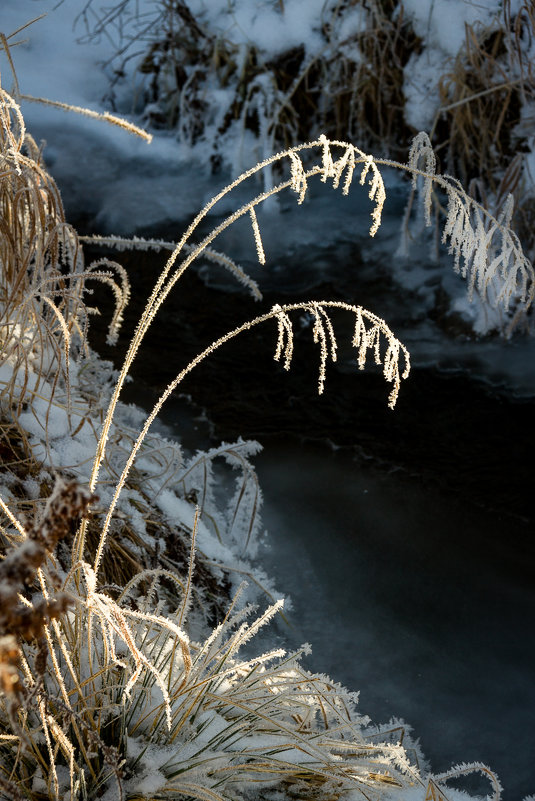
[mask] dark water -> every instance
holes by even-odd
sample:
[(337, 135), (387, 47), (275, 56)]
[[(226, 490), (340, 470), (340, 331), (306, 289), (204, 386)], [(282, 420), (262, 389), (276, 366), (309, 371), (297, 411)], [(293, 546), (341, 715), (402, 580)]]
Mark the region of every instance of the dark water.
[[(386, 408), (387, 390), (381, 376), (372, 371), (356, 374), (344, 354), (339, 368), (330, 368), (325, 396), (315, 396), (318, 358), (307, 329), (297, 331), (295, 362), (289, 375), (272, 361), (276, 330), (264, 326), (233, 342), (197, 368), (182, 387), (210, 417), (214, 441), (240, 436), (260, 439), (266, 450), (256, 461), (266, 501), (264, 517), (270, 536), (262, 559), (268, 571), (294, 602), (290, 630), (278, 629), (278, 635), (293, 645), (308, 640), (314, 649), (309, 665), (361, 692), (361, 710), (379, 722), (399, 716), (412, 725), (437, 773), (458, 762), (480, 760), (495, 769), (505, 787), (505, 800), (520, 799), (535, 789), (535, 705), (532, 463), (534, 400), (516, 401), (505, 388), (491, 389), (461, 370), (444, 372), (443, 365), (414, 370), (401, 392), (395, 413)], [(133, 384), (128, 397), (148, 403), (185, 363), (218, 335), (282, 298), (270, 291), (263, 306), (254, 306), (246, 297), (206, 286), (191, 273), (166, 305), (151, 332), (133, 376), (149, 386), (143, 399)], [(138, 293), (145, 296), (162, 259), (131, 256), (127, 259)], [(328, 283), (322, 275), (310, 283), (305, 297), (347, 298), (348, 287), (342, 279)], [(378, 274), (360, 293), (388, 306), (388, 279)], [(397, 296), (397, 314), (405, 320), (414, 298)], [(113, 356), (96, 331), (95, 344), (101, 355)], [(286, 300), (298, 298), (302, 287), (286, 286)], [(134, 307), (126, 323), (125, 339), (137, 316)], [(187, 443), (193, 447), (199, 434), (191, 427)], [(172, 425), (174, 417), (172, 402), (164, 417)]]
[[(457, 494), (447, 494), (419, 479), (366, 467), (345, 452), (334, 453), (316, 446), (271, 440), (258, 461), (259, 476), (267, 496), (265, 521), (271, 535), (262, 560), (267, 569), (292, 596), (294, 608), (289, 617), (293, 627), (289, 635), (296, 645), (307, 640), (314, 647), (309, 665), (360, 691), (360, 709), (377, 721), (398, 717), (411, 724), (433, 769), (441, 772), (462, 761), (483, 761), (497, 772), (505, 786), (504, 798), (520, 798), (533, 788), (535, 677), (533, 626), (535, 595), (518, 556), (512, 555), (506, 565), (487, 542), (514, 540), (521, 527), (506, 515), (476, 507)], [(279, 624), (281, 638), (289, 636)]]

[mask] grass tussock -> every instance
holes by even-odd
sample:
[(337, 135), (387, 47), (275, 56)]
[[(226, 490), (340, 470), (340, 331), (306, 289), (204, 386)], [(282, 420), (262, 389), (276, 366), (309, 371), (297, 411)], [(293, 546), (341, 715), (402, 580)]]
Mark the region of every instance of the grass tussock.
[(439, 82), (440, 106), (435, 123), (438, 141), (437, 150), (442, 154), (448, 170), (459, 176), (465, 186), (474, 178), (483, 179), (487, 187), (496, 193), (498, 177), (506, 164), (514, 158), (523, 142), (524, 131), (520, 130), (523, 106), (533, 100), (535, 87), (532, 65), (528, 55), (527, 43), (533, 34), (535, 21), (531, 4), (525, 2), (516, 15), (512, 15), (510, 2), (505, 2), (502, 26), (488, 28), (480, 24), (466, 26), (464, 46)]
[(99, 280), (109, 285), (116, 297), (116, 311), (109, 330), (110, 341), (115, 340), (129, 290), (126, 274), (119, 264), (103, 259), (86, 267), (76, 232), (66, 221), (59, 191), (43, 165), (39, 148), (25, 129), (23, 117), (13, 96), (0, 87), (0, 141), (2, 170), (0, 176), (0, 223), (2, 227), (0, 242), (0, 331), (1, 346), (0, 369), (9, 363), (10, 378), (2, 383), (1, 393), (4, 400), (17, 404), (19, 413), (28, 399), (40, 397), (43, 381), (52, 387), (48, 402), (59, 389), (67, 409), (71, 410), (69, 369), (71, 360), (87, 354), (86, 336), (89, 316), (92, 310), (83, 299), (87, 279)]
[[(314, 176), (348, 193), (356, 176), (372, 202), (370, 234), (378, 232), (386, 194), (380, 167), (396, 166), (414, 177), (429, 222), (432, 191), (444, 191), (449, 209), (443, 237), (470, 286), (485, 295), (495, 281), (495, 302), (526, 309), (533, 295), (533, 270), (508, 226), (509, 216), (493, 218), (454, 181), (438, 174), (429, 141), (421, 136), (415, 142), (406, 165), (375, 158), (349, 143), (321, 138), (269, 157), (227, 186), (199, 213), (170, 254), (148, 300), (120, 370), (116, 372), (89, 352), (85, 337), (89, 310), (84, 301), (87, 279), (97, 277), (111, 285), (119, 301), (111, 333), (113, 339), (128, 292), (125, 274), (117, 266), (118, 284), (102, 261), (84, 268), (78, 236), (64, 221), (58, 192), (25, 128), (16, 98), (4, 91), (0, 95), (3, 231), (1, 315), (3, 322), (2, 404), (4, 453), (17, 453), (21, 442), (26, 455), (3, 473), (0, 581), (0, 797), (36, 801), (190, 798), (212, 801), (241, 798), (337, 798), (433, 797), (450, 777), (480, 769), (499, 787), (488, 768), (470, 764), (436, 778), (428, 775), (403, 726), (372, 727), (356, 710), (356, 696), (324, 676), (308, 673), (299, 662), (301, 654), (272, 650), (251, 655), (250, 642), (283, 607), (279, 599), (259, 613), (237, 577), (259, 575), (241, 555), (254, 549), (261, 493), (250, 460), (256, 445), (240, 441), (191, 457), (149, 429), (165, 401), (197, 364), (232, 338), (268, 321), (276, 330), (275, 356), (287, 370), (293, 357), (292, 314), (307, 311), (319, 355), (318, 391), (323, 391), (328, 363), (336, 360), (337, 342), (331, 314), (335, 307), (353, 316), (356, 367), (362, 369), (372, 359), (390, 385), (389, 405), (393, 408), (410, 367), (408, 352), (383, 320), (361, 307), (326, 301), (276, 306), (221, 337), (180, 370), (148, 416), (120, 404), (121, 391), (147, 331), (165, 299), (190, 266), (225, 228), (248, 214), (252, 228), (251, 244), (261, 262), (265, 257), (256, 207), (279, 191), (290, 190), (301, 203)], [(196, 244), (190, 242), (200, 221), (229, 191), (276, 163), (285, 171), (285, 180), (245, 203)], [(223, 509), (214, 492), (213, 461), (218, 457), (237, 469), (235, 492)], [(24, 520), (19, 511), (23, 490), (33, 498)], [(233, 263), (218, 254), (215, 262), (234, 271)], [(69, 477), (52, 485), (54, 469)]]
[(503, 3), (501, 19), (488, 26), (478, 23), (466, 25), (464, 45), (447, 65), (438, 83), (438, 106), (431, 134), (435, 149), (449, 172), (458, 176), (465, 186), (470, 186), (474, 196), (480, 196), (487, 206), (499, 211), (507, 194), (512, 193), (515, 199), (515, 225), (528, 251), (532, 254), (535, 242), (530, 222), (534, 205), (533, 176), (526, 167), (525, 156), (528, 151), (535, 93), (535, 79), (530, 48), (535, 31), (535, 16), (532, 2), (526, 0), (513, 12), (510, 0)]

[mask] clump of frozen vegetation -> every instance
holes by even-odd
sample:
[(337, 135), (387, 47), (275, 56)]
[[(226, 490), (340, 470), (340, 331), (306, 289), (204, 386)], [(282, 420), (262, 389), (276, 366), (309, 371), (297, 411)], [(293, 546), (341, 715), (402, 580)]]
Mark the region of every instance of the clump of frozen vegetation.
[[(432, 775), (401, 722), (376, 727), (356, 711), (356, 696), (325, 676), (308, 673), (298, 661), (302, 652), (287, 654), (278, 649), (244, 657), (239, 652), (284, 606), (275, 596), (260, 613), (253, 604), (276, 595), (268, 580), (251, 562), (259, 529), (260, 493), (251, 460), (257, 445), (240, 441), (186, 458), (177, 444), (151, 432), (151, 426), (167, 397), (196, 365), (234, 337), (266, 322), (275, 327), (275, 356), (289, 370), (294, 353), (292, 313), (307, 311), (313, 318), (312, 334), (319, 353), (319, 392), (323, 391), (328, 365), (337, 356), (334, 310), (353, 316), (355, 365), (362, 370), (371, 359), (390, 386), (388, 402), (392, 409), (410, 369), (408, 352), (383, 320), (359, 306), (327, 301), (278, 305), (220, 338), (179, 371), (148, 416), (120, 402), (121, 392), (145, 336), (164, 300), (191, 264), (239, 217), (250, 216), (252, 245), (261, 263), (265, 258), (255, 207), (277, 193), (289, 189), (301, 203), (314, 176), (348, 193), (356, 176), (372, 202), (370, 234), (378, 232), (386, 193), (380, 166), (396, 166), (420, 182), (424, 214), (427, 219), (433, 186), (445, 192), (449, 209), (443, 238), (470, 287), (485, 295), (495, 283), (495, 300), (506, 308), (526, 310), (533, 297), (533, 270), (508, 226), (509, 217), (493, 218), (455, 182), (436, 173), (430, 142), (423, 134), (416, 138), (407, 165), (375, 158), (347, 142), (321, 137), (268, 158), (236, 179), (205, 206), (173, 249), (147, 302), (119, 372), (102, 362), (87, 346), (88, 282), (96, 278), (109, 286), (117, 301), (109, 338), (116, 339), (129, 290), (123, 267), (107, 259), (85, 266), (77, 232), (66, 223), (55, 184), (42, 165), (40, 152), (26, 133), (17, 98), (3, 89), (0, 95), (1, 218), (5, 236), (1, 253), (3, 360), (0, 369), (3, 443), (0, 591), (0, 797), (8, 799), (191, 798), (207, 800), (266, 798), (465, 799), (467, 794), (446, 787), (447, 780), (477, 771), (489, 778), (494, 800), (500, 797), (499, 783), (488, 767), (480, 764), (460, 765), (441, 775)], [(230, 214), (196, 245), (190, 241), (201, 220), (238, 185), (278, 163), (285, 178)], [(215, 494), (212, 461), (220, 456), (239, 472), (234, 496), (222, 504)], [(233, 261), (213, 251), (215, 261), (243, 281), (256, 297), (260, 290)], [(252, 594), (241, 581), (245, 574), (259, 590)]]
[(213, 168), (230, 163), (234, 175), (277, 150), (326, 134), (331, 138), (358, 141), (383, 155), (386, 151), (401, 158), (415, 133), (428, 130), (433, 146), (447, 171), (460, 177), (466, 188), (474, 178), (480, 185), (472, 191), (485, 194), (497, 213), (508, 192), (514, 192), (517, 206), (522, 205), (517, 224), (532, 245), (529, 221), (533, 200), (534, 160), (533, 118), (535, 85), (533, 75), (535, 17), (530, 0), (496, 0), (480, 5), (459, 0), (437, 0), (431, 4), (412, 0), (363, 3), (358, 0), (310, 0), (206, 2), (202, 0), (144, 3), (128, 0), (110, 5), (87, 0), (78, 19), (87, 39), (109, 37), (112, 53), (105, 65), (111, 83), (106, 102), (122, 111), (136, 110), (151, 127), (174, 130), (183, 147), (211, 159)]

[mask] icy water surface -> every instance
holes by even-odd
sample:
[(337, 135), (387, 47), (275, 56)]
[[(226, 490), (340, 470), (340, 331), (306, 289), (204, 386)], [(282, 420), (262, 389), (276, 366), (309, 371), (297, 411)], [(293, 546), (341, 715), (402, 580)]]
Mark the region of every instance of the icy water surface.
[(411, 725), (435, 771), (443, 771), (462, 761), (481, 761), (491, 766), (503, 781), (506, 799), (519, 799), (534, 789), (535, 737), (532, 724), (535, 707), (535, 644), (533, 634), (535, 595), (519, 556), (506, 564), (486, 544), (486, 539), (514, 540), (525, 524), (472, 506), (464, 500), (396, 473), (384, 473), (357, 463), (350, 454), (281, 439), (269, 442), (256, 463), (266, 499), (264, 519), (270, 535), (260, 558), (268, 571), (291, 596), (290, 629), (278, 622), (279, 637), (295, 646), (307, 641), (314, 647), (306, 665), (360, 691), (360, 709), (377, 722), (401, 717)]

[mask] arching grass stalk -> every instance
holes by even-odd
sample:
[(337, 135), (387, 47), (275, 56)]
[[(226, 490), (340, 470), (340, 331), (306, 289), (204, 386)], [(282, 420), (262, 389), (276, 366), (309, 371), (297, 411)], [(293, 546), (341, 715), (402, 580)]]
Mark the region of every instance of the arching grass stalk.
[[(100, 468), (105, 455), (106, 444), (117, 403), (125, 381), (142, 341), (158, 310), (173, 287), (190, 265), (218, 235), (235, 221), (268, 198), (277, 194), (285, 188), (296, 188), (296, 180), (293, 170), (291, 179), (282, 183), (259, 195), (230, 215), (194, 248), (167, 282), (165, 283), (180, 253), (200, 223), (221, 199), (238, 186), (273, 163), (289, 156), (290, 150), (270, 157), (239, 176), (206, 204), (186, 230), (168, 259), (154, 287), (132, 338), (110, 401), (97, 447), (92, 473), (90, 479), (90, 486), (95, 488)], [(77, 560), (83, 558), (86, 526), (85, 520), (74, 542), (73, 558)], [(324, 172), (323, 163), (313, 167), (304, 173), (305, 182), (311, 177)], [(320, 140), (291, 149), (295, 152), (321, 145), (323, 154), (325, 150), (324, 143)], [(366, 155), (359, 150), (362, 160), (370, 160)], [(304, 196), (300, 194), (300, 203)]]
[[(348, 194), (357, 167), (362, 166), (359, 182), (362, 186), (368, 179), (370, 199), (375, 203), (369, 235), (374, 236), (381, 224), (381, 216), (386, 194), (380, 167), (385, 166), (403, 170), (411, 175), (415, 187), (419, 178), (423, 184), (421, 195), (427, 225), (431, 224), (432, 187), (437, 185), (447, 195), (447, 216), (442, 238), (454, 258), (454, 267), (468, 282), (470, 297), (475, 289), (486, 299), (489, 286), (496, 280), (502, 284), (495, 298), (507, 309), (511, 299), (520, 293), (522, 306), (526, 309), (531, 304), (535, 285), (533, 268), (523, 252), (517, 237), (509, 228), (512, 209), (510, 202), (498, 220), (468, 195), (454, 178), (436, 174), (434, 156), (427, 134), (421, 133), (414, 139), (407, 164), (385, 159), (376, 159), (349, 143), (336, 140), (330, 141), (324, 135), (315, 141), (298, 146), (269, 157), (238, 177), (206, 204), (186, 230), (168, 259), (152, 291), (132, 338), (111, 398), (100, 435), (90, 480), (90, 489), (95, 488), (116, 406), (130, 368), (146, 333), (160, 307), (174, 286), (194, 260), (208, 248), (217, 236), (238, 219), (247, 214), (251, 217), (254, 239), (259, 257), (263, 254), (255, 207), (285, 189), (293, 189), (299, 203), (303, 202), (310, 178), (319, 174), (324, 183), (330, 178), (334, 189), (338, 188), (343, 177), (342, 193)], [(276, 162), (288, 160), (291, 173), (289, 179), (258, 195), (228, 216), (192, 249), (172, 274), (172, 269), (199, 224), (220, 200), (239, 185)], [(83, 557), (86, 527), (85, 520), (75, 539), (73, 557), (77, 560)], [(305, 169), (300, 153), (321, 148), (321, 162)], [(333, 158), (332, 148), (342, 149), (340, 158)], [(423, 160), (425, 169), (420, 166)]]
[[(352, 343), (358, 352), (357, 362), (359, 369), (364, 369), (368, 349), (372, 350), (376, 365), (382, 364), (385, 379), (393, 385), (389, 398), (389, 406), (393, 409), (397, 399), (401, 379), (407, 378), (410, 370), (410, 358), (406, 348), (395, 336), (383, 320), (365, 309), (336, 301), (321, 301), (273, 307), (271, 311), (243, 324), (224, 335), (211, 344), (193, 359), (189, 363), (168, 386), (155, 404), (131, 450), (118, 482), (104, 522), (94, 563), (94, 572), (98, 572), (112, 516), (121, 492), (139, 449), (155, 419), (165, 402), (186, 376), (201, 362), (224, 344), (244, 332), (270, 319), (276, 319), (278, 323), (278, 340), (274, 358), (279, 361), (284, 355), (284, 368), (289, 370), (293, 353), (293, 331), (288, 312), (299, 310), (310, 312), (314, 318), (313, 336), (320, 349), (320, 361), (318, 391), (323, 392), (325, 380), (326, 364), (329, 357), (336, 362), (337, 342), (326, 308), (338, 308), (355, 313), (355, 331)], [(381, 356), (381, 334), (387, 342), (386, 352)], [(405, 363), (400, 371), (400, 355)]]

